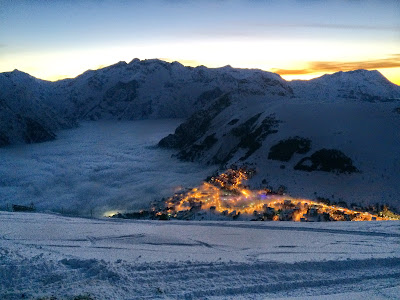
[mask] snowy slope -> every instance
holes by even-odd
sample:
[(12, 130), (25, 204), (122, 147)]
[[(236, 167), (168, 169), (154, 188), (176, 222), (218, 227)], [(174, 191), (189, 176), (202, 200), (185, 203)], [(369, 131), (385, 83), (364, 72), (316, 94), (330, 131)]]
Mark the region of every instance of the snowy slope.
[(396, 299), (400, 290), (399, 282), (400, 270), (400, 250), (398, 241), (400, 237), (398, 222), (279, 223), (213, 222), (182, 222), (140, 221), (132, 222), (67, 218), (55, 215), (6, 213), (2, 212), (0, 216), (0, 299), (17, 299), (55, 296), (61, 298), (86, 295), (99, 299), (261, 299), (269, 298), (322, 299)]
[[(208, 164), (218, 164), (223, 171), (232, 164), (252, 164), (257, 170), (257, 175), (251, 180), (252, 188), (269, 187), (275, 190), (281, 185), (286, 186), (288, 194), (298, 197), (314, 198), (318, 196), (328, 198), (333, 202), (345, 201), (349, 204), (354, 203), (369, 204), (386, 203), (400, 209), (400, 190), (397, 185), (400, 180), (400, 116), (395, 109), (400, 105), (399, 101), (387, 102), (344, 101), (340, 100), (334, 102), (303, 99), (282, 99), (278, 97), (265, 98), (257, 96), (249, 97), (244, 101), (236, 95), (229, 95), (229, 104), (215, 112), (212, 106), (195, 114), (179, 127), (174, 134), (162, 139), (159, 144), (163, 147), (177, 149), (176, 156), (183, 160), (196, 161)], [(359, 171), (350, 174), (342, 169), (333, 169), (329, 172), (318, 170), (323, 164), (310, 171), (296, 168), (300, 164), (305, 164), (324, 149), (338, 151), (351, 161), (354, 168)], [(310, 149), (304, 153), (294, 153), (287, 162), (268, 158), (271, 148), (280, 142), (297, 136), (310, 141)], [(324, 163), (329, 164), (334, 159), (328, 157)], [(203, 122), (203, 115), (208, 116), (207, 122)]]

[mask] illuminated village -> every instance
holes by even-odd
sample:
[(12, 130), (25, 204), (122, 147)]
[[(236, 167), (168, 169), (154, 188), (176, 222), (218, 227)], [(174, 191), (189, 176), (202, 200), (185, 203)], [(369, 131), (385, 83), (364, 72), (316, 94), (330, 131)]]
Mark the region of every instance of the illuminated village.
[(255, 170), (244, 168), (232, 168), (220, 175), (209, 178), (207, 182), (203, 182), (199, 187), (185, 190), (176, 193), (165, 201), (153, 204), (151, 210), (123, 214), (119, 213), (111, 215), (111, 217), (120, 218), (147, 219), (147, 218), (165, 220), (171, 219), (186, 220), (223, 220), (227, 219), (236, 220), (269, 221), (286, 221), (309, 222), (334, 221), (370, 221), (393, 220), (398, 219), (398, 216), (385, 209), (386, 213), (382, 212), (376, 213), (359, 210), (354, 210), (317, 201), (289, 197), (280, 192), (275, 192), (269, 189), (253, 190), (246, 188), (244, 182), (254, 174)]

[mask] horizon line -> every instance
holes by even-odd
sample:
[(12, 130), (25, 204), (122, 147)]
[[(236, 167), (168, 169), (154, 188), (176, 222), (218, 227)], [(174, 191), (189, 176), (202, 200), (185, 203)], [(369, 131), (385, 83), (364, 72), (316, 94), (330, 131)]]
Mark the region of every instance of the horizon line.
[[(350, 69), (346, 68), (329, 71), (318, 71), (313, 68), (307, 69), (286, 69), (272, 68), (269, 70), (259, 68), (233, 67), (229, 64), (215, 67), (213, 66), (208, 66), (201, 64), (194, 60), (175, 60), (167, 58), (146, 58), (144, 59), (134, 58), (129, 62), (121, 60), (115, 63), (107, 65), (101, 65), (96, 68), (85, 70), (74, 77), (70, 77), (69, 75), (55, 75), (48, 78), (44, 78), (32, 75), (25, 71), (17, 69), (10, 71), (6, 71), (0, 72), (0, 74), (18, 71), (29, 75), (37, 79), (49, 82), (56, 82), (64, 80), (73, 80), (89, 71), (96, 71), (108, 68), (121, 63), (129, 64), (135, 61), (160, 61), (171, 64), (174, 63), (178, 63), (185, 67), (189, 67), (193, 68), (204, 67), (208, 69), (219, 69), (229, 67), (233, 69), (248, 70), (259, 70), (259, 71), (271, 73), (279, 75), (282, 79), (289, 82), (298, 80), (301, 81), (308, 81), (319, 78), (325, 75), (330, 75), (342, 72), (352, 72), (360, 70), (371, 71), (376, 71), (393, 84), (400, 86), (400, 80), (398, 84), (389, 79), (378, 70), (379, 68), (354, 68)], [(302, 75), (310, 77), (307, 79), (294, 78), (292, 79), (284, 77), (291, 76), (295, 76), (298, 75)], [(324, 62), (324, 64), (328, 65), (332, 62)], [(323, 62), (313, 62), (318, 64)], [(387, 66), (382, 68), (388, 68)]]

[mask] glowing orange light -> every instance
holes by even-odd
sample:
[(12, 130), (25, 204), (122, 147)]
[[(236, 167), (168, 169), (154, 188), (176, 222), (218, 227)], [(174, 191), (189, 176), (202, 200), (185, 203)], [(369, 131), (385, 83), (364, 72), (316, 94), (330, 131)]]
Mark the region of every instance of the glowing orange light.
[(303, 221), (319, 221), (323, 220), (338, 221), (360, 221), (383, 220), (391, 219), (387, 217), (380, 217), (367, 212), (362, 212), (323, 203), (307, 199), (302, 199), (294, 198), (282, 195), (274, 194), (269, 189), (261, 190), (249, 190), (244, 187), (243, 182), (248, 179), (252, 172), (242, 169), (234, 170), (230, 168), (227, 172), (222, 174), (217, 177), (212, 177), (209, 182), (205, 182), (201, 185), (184, 193), (175, 194), (166, 201), (166, 205), (173, 216), (186, 216), (193, 213), (206, 210), (234, 217), (242, 214), (251, 215), (258, 219)]

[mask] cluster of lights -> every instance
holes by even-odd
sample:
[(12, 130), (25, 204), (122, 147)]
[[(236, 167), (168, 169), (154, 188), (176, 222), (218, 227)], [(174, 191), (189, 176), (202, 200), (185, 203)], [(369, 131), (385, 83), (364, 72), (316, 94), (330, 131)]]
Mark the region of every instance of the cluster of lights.
[(357, 211), (346, 208), (333, 205), (329, 205), (319, 202), (307, 199), (294, 198), (283, 195), (278, 195), (267, 189), (259, 190), (251, 190), (245, 187), (243, 182), (250, 178), (253, 172), (246, 169), (229, 169), (227, 172), (212, 178), (207, 182), (202, 183), (199, 187), (183, 192), (178, 193), (166, 200), (167, 213), (172, 216), (176, 216), (178, 212), (189, 211), (195, 208), (198, 210), (212, 210), (219, 213), (227, 215), (239, 215), (241, 214), (259, 216), (265, 216), (268, 211), (275, 212), (270, 220), (280, 220), (285, 219), (285, 213), (290, 215), (287, 219), (295, 221), (309, 220), (314, 216), (323, 216), (331, 220), (343, 221), (347, 220), (358, 221), (387, 220), (390, 218), (384, 217), (380, 217), (367, 212)]

